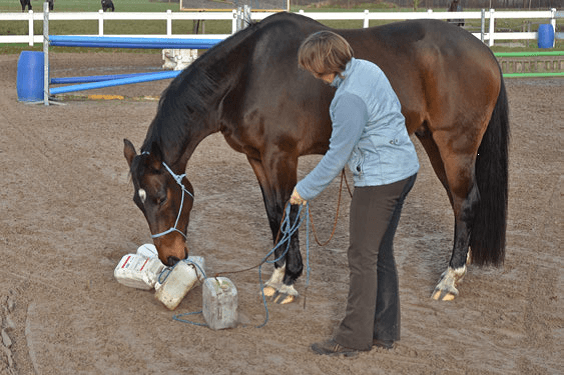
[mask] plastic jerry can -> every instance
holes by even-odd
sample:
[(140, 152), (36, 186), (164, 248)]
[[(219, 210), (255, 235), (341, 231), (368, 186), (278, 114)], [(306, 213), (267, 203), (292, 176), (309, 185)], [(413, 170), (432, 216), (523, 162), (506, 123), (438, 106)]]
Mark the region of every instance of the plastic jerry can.
[(128, 254), (123, 256), (114, 271), (114, 276), (118, 282), (124, 285), (140, 289), (148, 290), (152, 289), (157, 281), (159, 276), (165, 267), (157, 257), (148, 257), (137, 254)]
[(197, 285), (201, 284), (205, 278), (204, 269), (205, 265), (203, 257), (194, 256), (179, 262), (165, 275), (163, 280), (162, 276), (155, 287), (155, 298), (164, 304), (170, 310), (174, 310), (180, 303), (189, 291)]
[(151, 244), (146, 244), (142, 245), (138, 248), (136, 253), (147, 257), (158, 257), (158, 253), (156, 248), (155, 245)]
[(238, 296), (236, 288), (232, 282), (228, 278), (222, 277), (206, 278), (203, 285), (203, 315), (206, 322), (210, 328), (216, 330), (228, 328), (236, 328), (238, 320)]

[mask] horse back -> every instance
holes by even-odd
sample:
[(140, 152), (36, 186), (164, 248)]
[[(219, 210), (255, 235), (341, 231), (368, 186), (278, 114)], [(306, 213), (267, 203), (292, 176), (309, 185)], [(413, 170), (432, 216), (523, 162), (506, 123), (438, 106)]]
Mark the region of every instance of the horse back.
[[(238, 75), (240, 82), (226, 97), (224, 102), (237, 102), (239, 106), (232, 106), (223, 115), (224, 124), (233, 124), (227, 132), (232, 136), (226, 139), (236, 149), (252, 144), (257, 154), (274, 139), (279, 139), (274, 143), (291, 145), (288, 149), (296, 150), (300, 155), (326, 152), (331, 131), (331, 125), (328, 108), (334, 93), (333, 89), (297, 66), (297, 51), (302, 41), (310, 34), (323, 29), (335, 31), (347, 39), (353, 48), (355, 57), (374, 62), (385, 72), (400, 100), (409, 133), (412, 133), (424, 124), (432, 132), (452, 125), (457, 119), (474, 117), (471, 108), (493, 108), (500, 89), (501, 74), (497, 62), (489, 49), (467, 31), (442, 21), (432, 20), (417, 20), (400, 22), (364, 29), (332, 29), (306, 17), (288, 13), (279, 13), (260, 22), (248, 41), (246, 63)], [(235, 134), (243, 129), (245, 137)]]
[(468, 116), (463, 111), (469, 111), (473, 108), (484, 108), (489, 106), (492, 111), (501, 86), (501, 73), (497, 61), (487, 46), (468, 32), (460, 28), (442, 21), (434, 20), (412, 20), (359, 30), (341, 30), (340, 33), (348, 39), (355, 52), (355, 57), (371, 61), (378, 65), (386, 74), (400, 100), (409, 132), (414, 132), (423, 122), (435, 129), (452, 125), (456, 120)]

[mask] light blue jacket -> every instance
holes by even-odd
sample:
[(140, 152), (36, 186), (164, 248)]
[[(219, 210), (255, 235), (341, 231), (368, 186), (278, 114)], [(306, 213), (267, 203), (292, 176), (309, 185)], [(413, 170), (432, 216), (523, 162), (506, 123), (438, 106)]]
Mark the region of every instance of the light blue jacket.
[(405, 119), (401, 112), (401, 104), (383, 71), (376, 65), (368, 61), (353, 58), (347, 65), (342, 78), (337, 75), (331, 85), (337, 88), (330, 106), (330, 114), (332, 121), (332, 132), (328, 150), (319, 163), (309, 174), (295, 186), (302, 199), (309, 200), (320, 194), (341, 171), (347, 163), (353, 174), (355, 187), (384, 185), (399, 181), (415, 174), (420, 168), (415, 148), (406, 130)]

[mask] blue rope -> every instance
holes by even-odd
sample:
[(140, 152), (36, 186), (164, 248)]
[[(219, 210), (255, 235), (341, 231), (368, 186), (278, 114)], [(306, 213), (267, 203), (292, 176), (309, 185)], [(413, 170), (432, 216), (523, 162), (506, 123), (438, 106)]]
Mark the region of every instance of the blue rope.
[[(159, 275), (158, 282), (162, 284), (164, 283), (174, 268), (180, 264), (180, 262), (183, 262), (194, 265), (201, 274), (204, 280), (206, 279), (206, 274), (203, 268), (197, 263), (193, 261), (188, 258), (177, 263), (173, 267), (164, 269)], [(199, 326), (207, 326), (207, 323), (201, 323), (195, 322), (179, 318), (182, 316), (201, 314), (203, 310), (197, 312), (193, 312), (178, 314), (173, 316), (173, 320), (174, 320)], [(195, 273), (199, 279), (198, 272)], [(161, 277), (166, 273), (164, 279)]]
[[(267, 305), (266, 297), (264, 293), (264, 284), (262, 278), (262, 264), (267, 263), (272, 264), (284, 258), (289, 250), (292, 236), (297, 232), (303, 221), (306, 220), (306, 268), (307, 272), (306, 281), (306, 291), (309, 284), (310, 267), (309, 258), (309, 229), (310, 225), (309, 210), (309, 201), (305, 206), (305, 219), (302, 215), (304, 205), (299, 205), (298, 211), (295, 222), (291, 224), (291, 204), (286, 204), (284, 219), (281, 224), (280, 231), (282, 236), (278, 243), (264, 256), (258, 268), (259, 278), (259, 282), (263, 303), (265, 310), (265, 318), (264, 322), (255, 328), (261, 328), (265, 326), (269, 319), (269, 313)], [(204, 323), (199, 323), (179, 318), (183, 316), (201, 314), (202, 310), (201, 311), (178, 314), (173, 316), (174, 320), (199, 326), (209, 326)], [(164, 282), (172, 270), (176, 265), (170, 269), (163, 271), (159, 276), (159, 282), (162, 283)], [(286, 246), (284, 250), (279, 257), (273, 260), (268, 260), (275, 252), (278, 249), (285, 244)], [(195, 265), (200, 269), (205, 278), (205, 274), (198, 264), (191, 261), (185, 260)], [(168, 272), (164, 280), (161, 282), (161, 277), (167, 270)]]
[[(267, 253), (258, 268), (259, 270), (259, 283), (265, 311), (265, 318), (264, 322), (255, 328), (261, 328), (265, 326), (269, 319), (269, 313), (264, 292), (264, 285), (262, 279), (262, 263), (274, 263), (284, 258), (288, 251), (292, 236), (294, 235), (302, 224), (304, 219), (302, 216), (303, 205), (299, 205), (298, 211), (295, 222), (292, 224), (290, 219), (291, 205), (287, 204), (285, 208), (285, 215), (280, 230), (282, 237), (276, 246)], [(307, 266), (306, 289), (309, 282), (309, 270), (310, 272), (309, 263), (309, 202), (306, 202), (305, 216), (307, 232), (306, 241)], [(284, 243), (286, 243), (286, 247), (284, 251), (277, 259), (268, 262), (268, 258)]]

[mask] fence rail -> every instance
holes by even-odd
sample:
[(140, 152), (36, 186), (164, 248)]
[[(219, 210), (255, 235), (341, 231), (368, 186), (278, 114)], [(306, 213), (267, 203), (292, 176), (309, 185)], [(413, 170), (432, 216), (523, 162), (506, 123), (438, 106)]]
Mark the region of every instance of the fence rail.
[[(225, 39), (229, 34), (203, 35), (172, 34), (172, 21), (201, 20), (222, 20), (231, 21), (233, 34), (240, 28), (241, 18), (241, 10), (235, 10), (231, 12), (173, 12), (169, 10), (165, 12), (119, 12), (105, 13), (101, 9), (97, 12), (74, 12), (50, 13), (49, 21), (72, 20), (98, 20), (98, 36), (128, 37), (177, 38), (183, 37)], [(400, 20), (428, 18), (437, 19), (481, 19), (481, 32), (472, 34), (493, 47), (495, 40), (535, 40), (538, 36), (538, 32), (511, 32), (495, 31), (496, 20), (507, 19), (536, 19), (545, 20), (551, 24), (556, 31), (556, 18), (564, 18), (564, 12), (553, 9), (545, 11), (495, 11), (494, 9), (468, 12), (434, 12), (430, 9), (425, 12), (371, 12), (367, 10), (363, 12), (306, 12), (301, 9), (298, 13), (316, 20), (356, 20), (363, 21), (363, 27), (368, 27), (371, 20)], [(104, 34), (104, 24), (105, 20), (163, 20), (166, 24), (166, 33), (158, 35), (110, 35)], [(0, 44), (18, 43), (22, 44), (26, 43), (32, 46), (36, 43), (43, 43), (43, 35), (34, 35), (33, 21), (43, 21), (44, 17), (43, 13), (30, 11), (26, 13), (0, 13), (0, 21), (17, 21), (28, 22), (28, 35), (0, 35)], [(261, 20), (273, 14), (269, 12), (249, 12), (252, 20)], [(555, 33), (555, 39), (563, 39), (563, 33)], [(489, 30), (484, 29), (487, 21)]]

